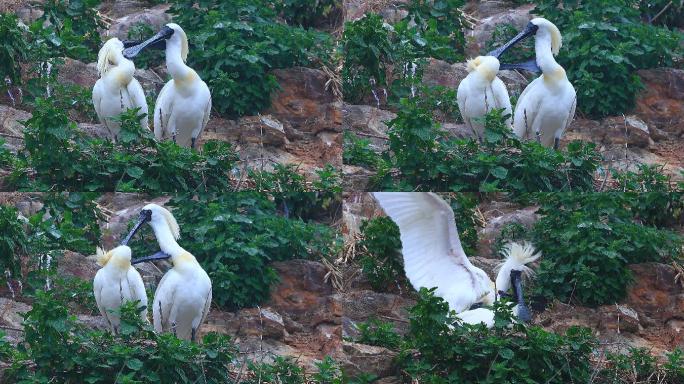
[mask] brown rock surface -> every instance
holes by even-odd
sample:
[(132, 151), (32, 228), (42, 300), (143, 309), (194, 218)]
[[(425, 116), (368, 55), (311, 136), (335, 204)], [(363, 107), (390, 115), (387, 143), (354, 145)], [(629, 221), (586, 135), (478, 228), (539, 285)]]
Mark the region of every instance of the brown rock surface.
[(684, 133), (684, 70), (680, 69), (667, 68), (644, 70), (637, 71), (645, 87), (637, 98), (635, 113), (646, 122), (651, 125), (664, 131), (680, 136)]

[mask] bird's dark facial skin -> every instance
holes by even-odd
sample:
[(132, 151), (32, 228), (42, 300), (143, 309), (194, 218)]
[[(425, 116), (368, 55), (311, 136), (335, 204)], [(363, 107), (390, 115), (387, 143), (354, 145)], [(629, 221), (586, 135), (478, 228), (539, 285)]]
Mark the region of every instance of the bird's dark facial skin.
[(121, 245), (127, 245), (131, 239), (140, 229), (145, 223), (150, 221), (152, 216), (152, 211), (147, 209), (143, 209), (140, 213), (139, 220), (126, 237), (122, 242)]
[(169, 38), (174, 34), (174, 30), (168, 26), (164, 26), (158, 33), (143, 42), (126, 48), (123, 53), (123, 56), (128, 59), (132, 59), (138, 55), (141, 51), (147, 48), (161, 49), (165, 47), (165, 41)]
[(521, 322), (526, 323), (531, 321), (531, 313), (524, 300), (522, 281), (522, 272), (520, 271), (512, 270), (510, 275), (512, 284), (513, 294), (516, 300), (518, 307), (518, 318)]
[(132, 260), (130, 264), (136, 264), (149, 261), (161, 260), (170, 258), (171, 256), (167, 254), (160, 250), (154, 254), (149, 256), (136, 259)]
[(502, 55), (509, 49), (521, 41), (531, 36), (535, 35), (539, 27), (531, 22), (529, 22), (525, 29), (505, 44), (487, 54), (488, 56), (492, 56), (498, 59)]

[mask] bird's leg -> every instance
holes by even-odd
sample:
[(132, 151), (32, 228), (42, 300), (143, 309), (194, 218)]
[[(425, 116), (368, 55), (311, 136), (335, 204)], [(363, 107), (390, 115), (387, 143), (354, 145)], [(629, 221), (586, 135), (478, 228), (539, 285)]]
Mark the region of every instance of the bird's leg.
[(554, 144), (553, 148), (556, 150), (558, 150), (559, 146), (560, 139), (556, 137), (555, 139), (554, 137)]
[(535, 134), (537, 142), (541, 144), (541, 136), (540, 131), (536, 131)]
[(176, 328), (176, 324), (174, 321), (172, 324), (172, 329), (174, 336), (178, 337), (177, 336)]
[(191, 149), (195, 149), (196, 138), (192, 137), (191, 140)]
[(196, 333), (197, 329), (193, 327), (191, 330), (191, 340), (192, 342), (196, 342)]
[(524, 110), (524, 115), (525, 129), (525, 133), (523, 136), (523, 137), (527, 137), (529, 134), (529, 128), (528, 123), (527, 112), (525, 108)]

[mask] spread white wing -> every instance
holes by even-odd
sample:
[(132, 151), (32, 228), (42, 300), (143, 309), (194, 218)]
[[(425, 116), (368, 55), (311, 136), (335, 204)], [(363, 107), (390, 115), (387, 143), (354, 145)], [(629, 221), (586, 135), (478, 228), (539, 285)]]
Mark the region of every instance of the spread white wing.
[(415, 289), (437, 287), (435, 294), (447, 300), (451, 309), (460, 312), (467, 309), (489, 291), (490, 281), (484, 272), (473, 266), (466, 256), (459, 239), (451, 207), (438, 195), (431, 193), (394, 192), (375, 192), (374, 196), (385, 212), (400, 228), (405, 274)]

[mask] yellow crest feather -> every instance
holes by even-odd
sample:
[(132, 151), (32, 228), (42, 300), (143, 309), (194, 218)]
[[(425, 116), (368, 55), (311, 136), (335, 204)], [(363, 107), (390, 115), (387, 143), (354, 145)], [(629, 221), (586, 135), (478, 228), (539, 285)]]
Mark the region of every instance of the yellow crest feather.
[(101, 266), (104, 266), (108, 263), (112, 256), (112, 251), (106, 252), (101, 248), (96, 246), (97, 264)]
[(469, 72), (473, 72), (481, 62), (481, 57), (479, 56), (473, 59), (468, 59), (467, 62), (467, 71)]
[(181, 34), (181, 57), (184, 63), (186, 62), (189, 49), (187, 36), (184, 31), (181, 28), (178, 32), (182, 33)]
[(178, 240), (180, 236), (180, 231), (179, 226), (175, 218), (171, 213), (171, 212), (166, 209), (162, 209), (164, 210), (161, 210), (173, 235), (174, 239)]
[(101, 76), (106, 73), (109, 69), (110, 62), (112, 61), (114, 56), (117, 51), (123, 49), (123, 43), (117, 38), (112, 38), (105, 43), (100, 50), (98, 54), (97, 68), (99, 76)]
[(562, 37), (560, 31), (553, 23), (549, 23), (550, 32), (551, 36), (552, 54), (553, 52), (554, 56), (558, 54), (562, 45)]

